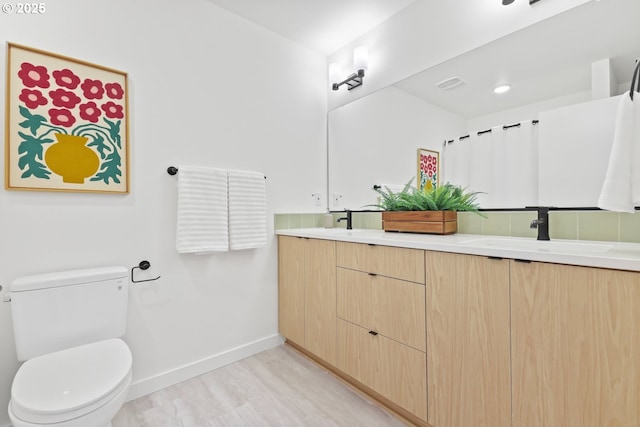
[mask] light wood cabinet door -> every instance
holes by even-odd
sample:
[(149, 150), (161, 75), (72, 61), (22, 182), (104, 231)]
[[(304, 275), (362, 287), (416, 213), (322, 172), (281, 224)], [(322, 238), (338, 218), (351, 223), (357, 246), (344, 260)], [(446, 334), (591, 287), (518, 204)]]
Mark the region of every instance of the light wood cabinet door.
[[(426, 251), (425, 255), (427, 280), (427, 346), (428, 422), (435, 427), (451, 427), (474, 426), (499, 427), (511, 425), (510, 333), (509, 290), (509, 261), (478, 256)], [(514, 426), (532, 427), (532, 423), (521, 423)]]
[(524, 263), (512, 261), (511, 270), (512, 296), (512, 310), (513, 426), (571, 426), (590, 427), (613, 426), (640, 426), (640, 273), (540, 263)]
[(286, 236), (278, 236), (278, 326), (280, 334), (297, 344), (304, 346), (305, 330), (305, 239)]
[(343, 242), (337, 242), (337, 266), (399, 279), (420, 283), (425, 283), (424, 255), (424, 251), (416, 249), (401, 248), (366, 244)]
[(305, 259), (305, 315), (304, 319), (305, 329), (305, 340), (304, 345), (306, 349), (333, 365), (336, 365), (336, 241), (305, 239), (306, 250)]
[(397, 342), (382, 335), (373, 335), (366, 329), (338, 318), (338, 368), (386, 398), (420, 418), (426, 420), (427, 413), (426, 366), (425, 353), (419, 351)]
[(426, 348), (425, 323), (425, 285), (365, 273), (338, 267), (337, 283), (337, 313), (339, 317), (424, 352)]

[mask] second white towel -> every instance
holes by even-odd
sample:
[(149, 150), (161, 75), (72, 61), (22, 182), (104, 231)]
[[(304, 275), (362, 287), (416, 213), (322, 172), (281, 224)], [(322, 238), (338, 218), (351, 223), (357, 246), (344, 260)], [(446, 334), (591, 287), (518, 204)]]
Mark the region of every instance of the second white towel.
[(230, 249), (234, 250), (264, 247), (267, 243), (267, 221), (266, 188), (264, 173), (249, 171), (229, 170), (228, 175), (229, 221), (229, 237)]

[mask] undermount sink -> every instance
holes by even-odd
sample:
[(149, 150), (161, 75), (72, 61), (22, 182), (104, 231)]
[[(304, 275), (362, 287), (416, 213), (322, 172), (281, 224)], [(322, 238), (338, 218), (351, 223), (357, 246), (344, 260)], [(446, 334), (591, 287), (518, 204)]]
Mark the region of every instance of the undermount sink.
[(473, 246), (521, 250), (525, 251), (544, 252), (581, 253), (604, 253), (611, 249), (613, 245), (604, 243), (553, 241), (540, 241), (532, 239), (517, 239), (495, 238), (479, 238), (461, 242), (461, 244)]
[(323, 233), (332, 234), (342, 234), (347, 235), (350, 233), (355, 233), (359, 232), (366, 231), (366, 229), (354, 229), (348, 230), (344, 228), (325, 228), (324, 230), (323, 228)]

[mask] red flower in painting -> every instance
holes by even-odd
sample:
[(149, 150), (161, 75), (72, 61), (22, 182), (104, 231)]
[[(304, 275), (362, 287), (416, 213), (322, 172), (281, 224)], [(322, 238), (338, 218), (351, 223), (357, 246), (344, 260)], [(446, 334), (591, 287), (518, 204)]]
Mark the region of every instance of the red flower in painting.
[(101, 106), (101, 108), (105, 113), (107, 117), (112, 118), (122, 119), (124, 117), (123, 110), (123, 106), (119, 105), (116, 104), (110, 101)]
[(427, 171), (431, 171), (430, 172), (433, 170), (433, 165), (430, 163), (428, 163), (426, 167)]
[(104, 92), (103, 83), (99, 80), (93, 80), (87, 78), (81, 85), (85, 98), (90, 99), (102, 99)]
[(69, 69), (63, 69), (61, 70), (56, 70), (52, 73), (57, 85), (60, 86), (65, 87), (69, 89), (76, 89), (80, 82), (80, 78), (76, 75)]
[(124, 91), (121, 85), (117, 83), (106, 83), (105, 86), (107, 96), (112, 99), (122, 99), (123, 95), (124, 95)]
[(53, 109), (53, 108), (48, 111), (52, 124), (61, 126), (70, 127), (75, 123), (76, 119), (69, 110), (65, 109)]
[(39, 90), (31, 90), (26, 88), (22, 90), (20, 96), (19, 94), (19, 99), (24, 102), (27, 107), (31, 109), (34, 109), (41, 105), (46, 105), (48, 102), (47, 98), (45, 98)]
[(25, 86), (31, 88), (36, 87), (47, 88), (50, 86), (49, 79), (49, 75), (45, 66), (36, 66), (28, 62), (23, 62), (21, 65), (21, 69), (17, 72), (22, 81)]
[(81, 100), (75, 93), (62, 89), (58, 89), (48, 92), (53, 102), (54, 106), (67, 108), (71, 109), (75, 107)]
[(80, 117), (85, 120), (89, 121), (93, 123), (97, 123), (101, 112), (95, 102), (91, 101), (86, 103), (79, 106), (80, 112)]

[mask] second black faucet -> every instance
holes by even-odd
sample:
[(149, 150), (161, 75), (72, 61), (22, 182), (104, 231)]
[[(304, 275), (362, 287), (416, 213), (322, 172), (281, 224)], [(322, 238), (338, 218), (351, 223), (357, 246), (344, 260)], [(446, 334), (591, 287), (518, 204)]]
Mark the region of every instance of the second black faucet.
[(337, 219), (337, 221), (338, 223), (342, 221), (346, 220), (347, 224), (346, 223), (346, 228), (347, 230), (351, 230), (352, 228), (352, 211), (350, 210), (346, 210), (346, 217), (342, 217)]
[(550, 208), (538, 206), (536, 207), (537, 211), (537, 219), (533, 220), (529, 226), (533, 229), (537, 229), (538, 233), (537, 240), (550, 240), (549, 233), (549, 217), (548, 213)]

